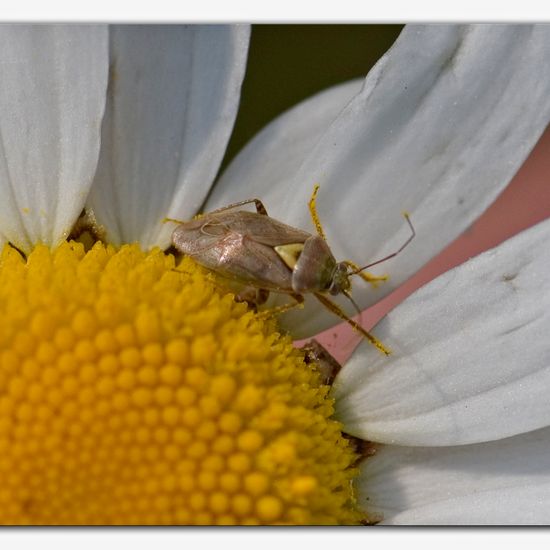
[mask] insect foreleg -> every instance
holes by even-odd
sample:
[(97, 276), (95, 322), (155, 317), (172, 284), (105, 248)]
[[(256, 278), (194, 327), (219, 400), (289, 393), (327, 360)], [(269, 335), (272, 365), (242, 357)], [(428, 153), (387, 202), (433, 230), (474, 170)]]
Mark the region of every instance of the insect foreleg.
[(317, 299), (328, 309), (336, 315), (347, 322), (353, 328), (360, 333), (370, 342), (381, 351), (384, 355), (390, 355), (391, 351), (384, 346), (378, 339), (368, 332), (356, 322), (350, 318), (334, 303), (325, 296), (319, 293), (314, 293)]
[(373, 288), (377, 288), (379, 282), (385, 281), (389, 279), (389, 275), (375, 276), (370, 273), (366, 272), (361, 272), (359, 266), (353, 262), (347, 260), (343, 262), (352, 269), (358, 275), (365, 281), (370, 284)]

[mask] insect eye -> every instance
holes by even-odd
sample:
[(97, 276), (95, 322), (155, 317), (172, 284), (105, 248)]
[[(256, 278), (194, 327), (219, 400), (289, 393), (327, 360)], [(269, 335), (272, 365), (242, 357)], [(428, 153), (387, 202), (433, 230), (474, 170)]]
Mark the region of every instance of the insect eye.
[(349, 290), (351, 283), (350, 285), (348, 266), (343, 262), (336, 265), (331, 279), (331, 283), (328, 290), (332, 295), (336, 295), (345, 291)]

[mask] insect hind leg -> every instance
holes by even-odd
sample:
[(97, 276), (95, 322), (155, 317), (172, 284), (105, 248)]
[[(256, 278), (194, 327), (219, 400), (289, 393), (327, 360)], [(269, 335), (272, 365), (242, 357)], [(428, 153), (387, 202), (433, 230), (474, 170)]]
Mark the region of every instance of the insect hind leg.
[(210, 214), (215, 214), (219, 213), (242, 206), (249, 204), (254, 203), (257, 213), (263, 215), (268, 215), (265, 207), (262, 201), (256, 198), (251, 198), (253, 199), (248, 199), (231, 204), (207, 213)]
[[(208, 214), (216, 214), (242, 206), (249, 204), (254, 203), (257, 213), (263, 215), (268, 215), (265, 207), (263, 203), (260, 199), (254, 198), (237, 202), (220, 208), (212, 211), (208, 212)], [(166, 223), (170, 222), (179, 224), (188, 223), (185, 221), (179, 220), (174, 218), (166, 217), (162, 219), (162, 223)], [(195, 218), (199, 218), (202, 217), (202, 214), (198, 214)]]
[(336, 304), (320, 293), (314, 293), (315, 297), (328, 309), (336, 315), (347, 322), (355, 330), (365, 337), (369, 342), (385, 355), (389, 356), (392, 351), (387, 348), (374, 336), (368, 332), (356, 322), (345, 314)]

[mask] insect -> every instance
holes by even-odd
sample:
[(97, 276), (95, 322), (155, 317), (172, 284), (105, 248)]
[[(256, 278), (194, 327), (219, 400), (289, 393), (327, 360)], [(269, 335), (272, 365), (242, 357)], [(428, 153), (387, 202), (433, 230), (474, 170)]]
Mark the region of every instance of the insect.
[[(258, 290), (256, 303), (260, 304), (266, 301), (270, 291), (290, 295), (296, 302), (274, 308), (279, 313), (304, 302), (304, 294), (311, 293), (329, 310), (347, 322), (387, 356), (390, 352), (378, 340), (342, 311), (327, 295), (345, 294), (360, 314), (359, 309), (351, 297), (351, 275), (358, 275), (370, 283), (387, 278), (363, 274), (364, 270), (394, 257), (406, 247), (416, 234), (408, 215), (403, 214), (411, 229), (411, 235), (398, 251), (360, 268), (351, 261), (337, 262), (328, 246), (316, 209), (316, 196), (320, 186), (316, 185), (309, 203), (309, 210), (318, 234), (312, 234), (285, 224), (269, 216), (262, 202), (258, 199), (244, 200), (205, 214), (188, 222), (182, 222), (169, 218), (164, 220), (179, 223), (172, 233), (172, 244), (180, 252), (192, 257), (200, 264), (210, 269), (223, 277)], [(253, 202), (257, 212), (246, 211), (239, 208)]]

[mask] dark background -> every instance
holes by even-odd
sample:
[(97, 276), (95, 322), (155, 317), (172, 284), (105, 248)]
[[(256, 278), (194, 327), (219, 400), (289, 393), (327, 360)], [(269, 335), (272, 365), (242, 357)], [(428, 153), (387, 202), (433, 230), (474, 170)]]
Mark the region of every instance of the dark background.
[(369, 70), (394, 42), (403, 26), (399, 25), (253, 25), (252, 29), (247, 69), (242, 89), (241, 105), (231, 140), (221, 170), (255, 134), (276, 116), (304, 99), (327, 87), (358, 77), (364, 77)]

